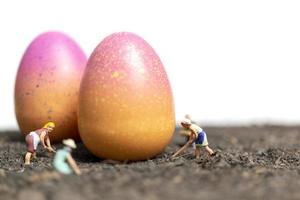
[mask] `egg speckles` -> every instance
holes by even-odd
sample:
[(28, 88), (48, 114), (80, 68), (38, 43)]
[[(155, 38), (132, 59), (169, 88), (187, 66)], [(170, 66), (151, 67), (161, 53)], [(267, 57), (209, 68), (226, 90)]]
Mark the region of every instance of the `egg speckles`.
[(48, 121), (54, 121), (56, 124), (56, 128), (50, 135), (51, 141), (60, 141), (64, 138), (79, 138), (77, 123), (77, 111), (79, 87), (81, 78), (86, 64), (87, 59), (85, 55), (78, 45), (69, 37), (63, 33), (55, 32), (48, 32), (40, 35), (31, 43), (24, 54), (19, 67), (16, 80), (15, 91), (15, 110), (18, 123), (22, 133), (26, 134), (30, 131), (40, 128)]
[(123, 32), (113, 34), (104, 39), (97, 47), (89, 59), (81, 84), (79, 102), (79, 125), (80, 135), (83, 142), (91, 152), (100, 157), (121, 160), (140, 160), (149, 158), (154, 156), (161, 152), (171, 139), (175, 126), (175, 116), (174, 112), (172, 91), (164, 68), (158, 56), (149, 44), (137, 35), (130, 33)]

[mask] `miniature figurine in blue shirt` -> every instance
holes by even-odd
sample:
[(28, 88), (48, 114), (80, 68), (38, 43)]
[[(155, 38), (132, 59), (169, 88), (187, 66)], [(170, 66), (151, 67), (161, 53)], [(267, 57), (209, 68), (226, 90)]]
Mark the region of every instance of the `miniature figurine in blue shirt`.
[(204, 132), (202, 128), (201, 128), (197, 125), (193, 123), (192, 123), (190, 119), (185, 118), (181, 123), (181, 124), (184, 128), (190, 132), (189, 137), (189, 139), (187, 143), (172, 156), (172, 158), (174, 158), (182, 152), (190, 145), (192, 144), (195, 151), (195, 155), (197, 159), (200, 158), (200, 147), (204, 147), (207, 152), (212, 156), (216, 155), (216, 151), (215, 153), (208, 145), (208, 142), (206, 133)]
[(75, 149), (76, 147), (74, 140), (70, 139), (65, 139), (67, 140), (63, 140), (63, 144), (65, 145), (63, 149), (58, 150), (54, 157), (53, 166), (55, 169), (57, 171), (63, 174), (72, 174), (74, 173), (80, 176), (81, 172), (76, 163), (74, 159), (72, 158), (71, 153), (72, 149)]

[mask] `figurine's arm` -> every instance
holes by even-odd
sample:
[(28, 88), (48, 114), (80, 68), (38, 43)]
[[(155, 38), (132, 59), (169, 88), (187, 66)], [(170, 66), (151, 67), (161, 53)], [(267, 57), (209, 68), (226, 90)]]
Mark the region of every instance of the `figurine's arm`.
[(192, 131), (191, 129), (191, 133), (188, 141), (191, 145), (196, 139), (196, 134), (193, 129)]
[(47, 134), (46, 138), (46, 142), (48, 151), (50, 152), (54, 152), (56, 151), (52, 148), (49, 136)]
[(47, 148), (46, 144), (45, 143), (45, 137), (46, 133), (44, 132), (43, 131), (40, 135), (40, 139), (42, 144), (45, 149)]
[(68, 162), (73, 170), (74, 170), (75, 174), (80, 175), (81, 175), (81, 172), (75, 161), (70, 154), (68, 154), (67, 159)]

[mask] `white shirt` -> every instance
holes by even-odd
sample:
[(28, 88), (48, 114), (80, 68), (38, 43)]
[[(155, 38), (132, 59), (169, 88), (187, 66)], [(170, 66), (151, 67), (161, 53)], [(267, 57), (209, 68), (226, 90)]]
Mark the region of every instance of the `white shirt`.
[(196, 138), (199, 136), (197, 135), (203, 131), (203, 129), (202, 128), (195, 124), (191, 124), (190, 127), (190, 129), (196, 134)]

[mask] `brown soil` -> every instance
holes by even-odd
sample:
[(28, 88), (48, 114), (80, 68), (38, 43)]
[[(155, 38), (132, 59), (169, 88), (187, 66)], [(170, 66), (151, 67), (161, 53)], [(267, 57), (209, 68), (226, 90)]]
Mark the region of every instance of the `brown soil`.
[[(43, 199), (55, 200), (70, 199), (74, 200), (81, 199), (126, 199), (130, 200), (137, 199), (155, 200), (160, 199), (180, 199), (184, 200), (193, 199), (270, 199), (274, 200), (291, 199), (300, 199), (300, 127), (266, 126), (253, 126), (249, 127), (205, 127), (211, 147), (221, 151), (214, 157), (209, 157), (203, 150), (201, 159), (194, 159), (191, 148), (180, 158), (173, 160), (169, 159), (170, 155), (177, 150), (184, 140), (176, 135), (172, 143), (166, 148), (165, 152), (153, 159), (145, 161), (128, 163), (116, 163), (99, 159), (91, 155), (81, 144), (73, 154), (83, 172), (82, 176), (72, 176), (60, 175), (52, 171), (51, 163), (53, 155), (40, 151), (38, 159), (34, 161), (32, 169), (22, 170), (23, 159), (25, 151), (24, 138), (17, 131), (1, 131), (0, 136), (0, 199), (28, 199), (32, 200)], [(55, 147), (60, 148), (60, 144)]]

